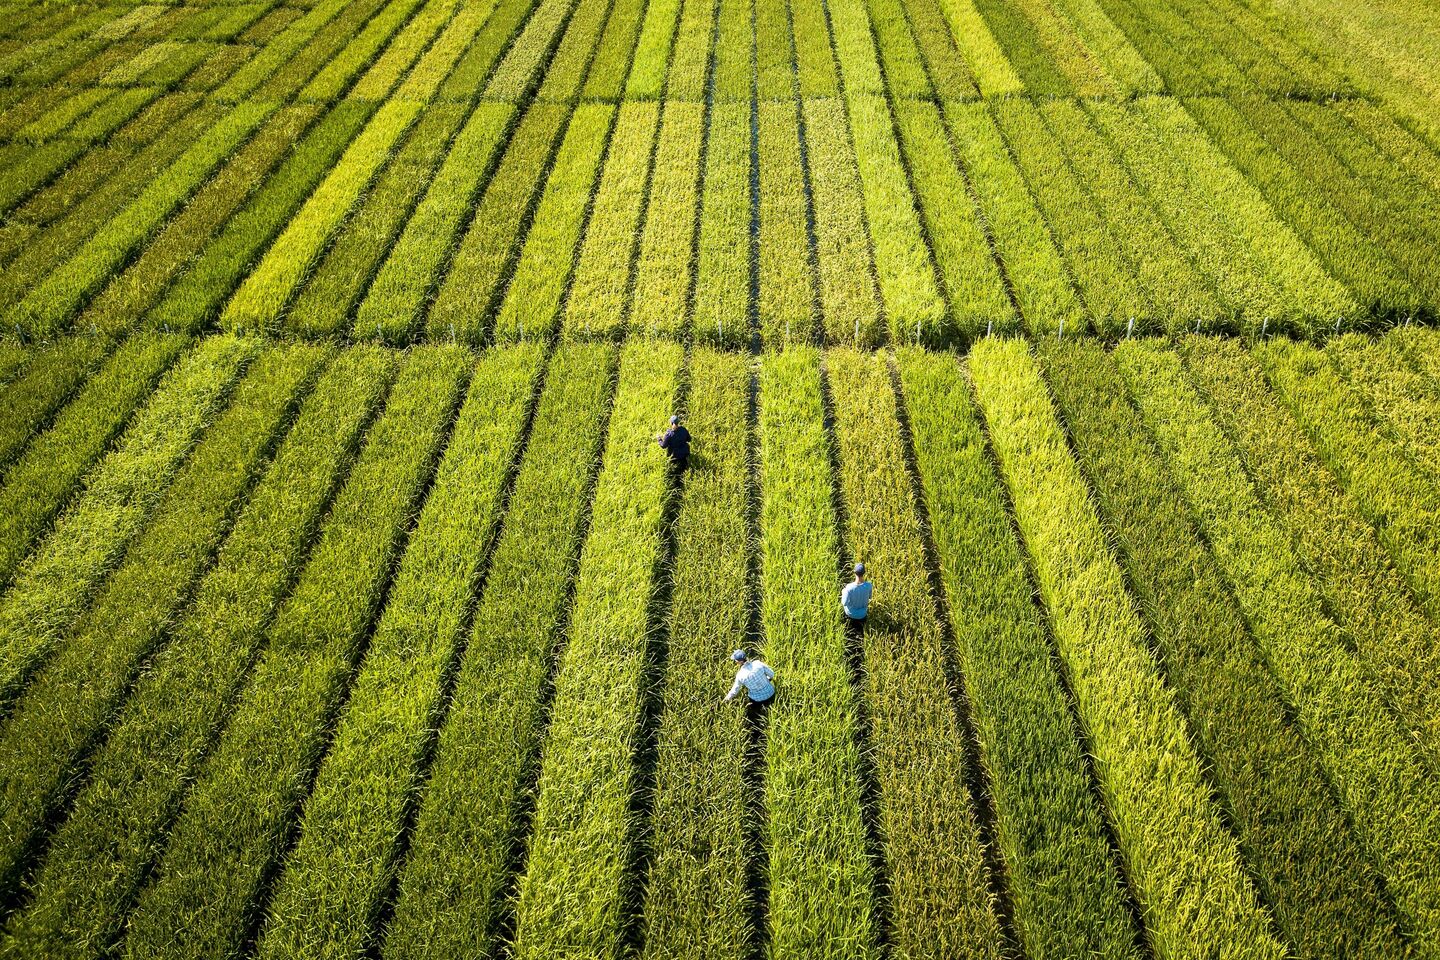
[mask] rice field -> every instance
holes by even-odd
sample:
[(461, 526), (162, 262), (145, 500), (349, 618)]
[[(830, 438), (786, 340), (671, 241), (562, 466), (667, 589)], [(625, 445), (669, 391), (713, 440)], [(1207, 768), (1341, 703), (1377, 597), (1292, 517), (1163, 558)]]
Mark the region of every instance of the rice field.
[[(256, 0), (168, 3), (0, 1), (0, 960), (535, 958), (1440, 959), (1440, 332), (1440, 19), (1417, 0)], [(740, 647), (775, 669), (779, 696), (761, 721), (722, 703)], [(863, 632), (845, 626), (837, 598), (855, 562), (868, 566), (876, 598)], [(654, 440), (675, 413), (695, 437), (688, 471), (676, 472)]]

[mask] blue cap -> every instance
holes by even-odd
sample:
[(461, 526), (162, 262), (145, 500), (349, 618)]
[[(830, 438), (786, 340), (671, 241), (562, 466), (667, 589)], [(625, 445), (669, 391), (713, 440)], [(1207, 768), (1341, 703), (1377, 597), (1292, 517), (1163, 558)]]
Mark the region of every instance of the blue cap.
[(736, 649), (731, 655), (732, 660), (738, 663), (746, 661), (748, 658), (746, 652), (742, 649)]
[(857, 575), (863, 575), (865, 572), (865, 567), (863, 563), (857, 563), (854, 568), (854, 573)]
[(678, 415), (672, 415), (669, 421), (671, 425), (676, 425), (679, 423), (679, 419)]

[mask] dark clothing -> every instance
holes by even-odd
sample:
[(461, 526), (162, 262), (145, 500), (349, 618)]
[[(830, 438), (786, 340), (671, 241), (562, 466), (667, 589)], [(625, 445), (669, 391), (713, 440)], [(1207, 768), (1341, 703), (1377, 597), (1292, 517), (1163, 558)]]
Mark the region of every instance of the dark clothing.
[(757, 701), (746, 698), (745, 707), (747, 719), (754, 728), (760, 726), (778, 694), (772, 694), (770, 698), (762, 701)]
[(851, 640), (857, 640), (863, 636), (866, 622), (866, 618), (853, 618), (842, 612), (841, 618), (844, 625), (846, 637)]
[(683, 471), (687, 466), (690, 449), (691, 436), (683, 424), (669, 428), (659, 439), (659, 445), (671, 458), (676, 467)]

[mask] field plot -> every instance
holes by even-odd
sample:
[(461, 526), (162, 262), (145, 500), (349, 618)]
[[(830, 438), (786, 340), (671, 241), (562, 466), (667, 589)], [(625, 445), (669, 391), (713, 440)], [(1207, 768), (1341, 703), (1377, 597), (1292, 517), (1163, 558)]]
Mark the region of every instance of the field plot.
[[(950, 960), (1440, 960), (1440, 333), (1440, 15), (1422, 0), (0, 0), (0, 960), (552, 960)], [(772, 667), (778, 692), (769, 706), (727, 701), (739, 648)], [(839, 598), (861, 562), (875, 593), (864, 624), (848, 621)], [(675, 416), (693, 436), (683, 465), (656, 442)]]

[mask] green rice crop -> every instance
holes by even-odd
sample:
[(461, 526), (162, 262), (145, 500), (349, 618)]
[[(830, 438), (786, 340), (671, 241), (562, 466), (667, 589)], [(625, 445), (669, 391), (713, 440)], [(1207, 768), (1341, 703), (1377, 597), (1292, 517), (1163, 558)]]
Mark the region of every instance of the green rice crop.
[[(1050, 231), (1021, 174), (1009, 154), (990, 113), (983, 104), (947, 104), (944, 118), (962, 168), (975, 194), (984, 223), (988, 226), (995, 250), (1019, 306), (1025, 329), (1034, 336), (1057, 332), (1063, 323), (1065, 329), (1082, 334), (1088, 325), (1086, 313)], [(999, 325), (1000, 332), (1009, 332), (1004, 324)]]
[(527, 338), (548, 339), (555, 330), (575, 262), (601, 164), (616, 118), (616, 108), (607, 104), (582, 104), (575, 109), (535, 216), (496, 318), (493, 337), (501, 342)]
[[(446, 154), (445, 159), (379, 271), (357, 313), (354, 332), (360, 337), (374, 332), (385, 339), (404, 340), (414, 328), (465, 218), (485, 183), (484, 178), (494, 156), (499, 153), (515, 110), (507, 104), (482, 104), (477, 106)], [(543, 113), (532, 112), (511, 139), (510, 155), (533, 148), (532, 137), (553, 132)], [(506, 183), (504, 165), (494, 182)]]
[(1364, 99), (1355, 98), (1335, 102), (1334, 109), (1343, 114), (1356, 130), (1363, 133), (1389, 158), (1404, 167), (1434, 190), (1440, 190), (1440, 156), (1400, 122), (1376, 105)]
[(953, 357), (906, 348), (898, 353), (899, 374), (919, 474), (957, 646), (958, 659), (995, 810), (996, 841), (1004, 860), (1016, 930), (1028, 956), (1040, 958), (1075, 954), (1135, 958), (1135, 931), (1126, 912), (1125, 891), (1109, 850), (1103, 813), (1092, 791), (1064, 689), (1034, 607), (1023, 549), (1011, 530), (964, 373)]
[(167, 646), (150, 663), (93, 760), (91, 774), (68, 820), (54, 835), (25, 910), (12, 916), (0, 945), (0, 956), (99, 956), (118, 932), (123, 914), (164, 826), (173, 820), (184, 791), (262, 642), (272, 615), (293, 578), (372, 411), (378, 406), (394, 366), (389, 355), (364, 347), (341, 357), (320, 381), (251, 497)]
[(867, 230), (861, 229), (865, 222), (864, 199), (842, 102), (834, 100), (804, 101), (803, 126), (814, 209), (819, 292), (825, 335), (830, 342), (872, 346), (882, 341), (885, 335)]
[(746, 832), (755, 828), (747, 809), (754, 787), (746, 784), (747, 729), (739, 710), (716, 710), (715, 703), (730, 684), (732, 668), (722, 652), (746, 646), (752, 588), (749, 584), (750, 513), (749, 401), (752, 373), (746, 356), (697, 348), (691, 355), (685, 422), (696, 438), (675, 527), (676, 548), (667, 629), (662, 712), (656, 748), (654, 798), (648, 843), (651, 853), (644, 892), (645, 956), (656, 958), (681, 956), (707, 960), (738, 956), (752, 943), (749, 918), (755, 903), (745, 884)]
[(1401, 331), (1382, 338), (1372, 339), (1349, 333), (1328, 343), (1327, 350), (1351, 384), (1363, 393), (1376, 417), (1410, 455), (1433, 474), (1440, 472), (1440, 386), (1411, 366)]
[(760, 102), (757, 107), (757, 145), (759, 188), (758, 285), (757, 315), (761, 333), (767, 345), (782, 346), (791, 339), (812, 343), (816, 338), (814, 263), (809, 246), (806, 186), (799, 139), (798, 105), (788, 99), (783, 102)]
[(1157, 320), (1170, 331), (1185, 331), (1200, 322), (1213, 330), (1228, 312), (1167, 228), (1143, 190), (1133, 181), (1121, 161), (1080, 106), (1068, 101), (1053, 101), (1041, 106), (1041, 114), (1076, 172), (1087, 185), (1093, 200), (1136, 269), (1137, 278), (1149, 290), (1154, 291)]
[(1008, 140), (1013, 155), (1023, 173), (1086, 300), (1096, 332), (1109, 335), (1128, 329), (1132, 320), (1143, 328), (1155, 319), (1154, 291), (1145, 289), (1080, 177), (1071, 168), (1053, 137), (1045, 127), (1037, 107), (1029, 101), (1005, 100), (991, 105), (992, 114)]
[(862, 0), (841, 0), (837, 3), (827, 4), (833, 44), (843, 90), (847, 96), (870, 95), (885, 95), (885, 79), (881, 71), (869, 15)]
[(696, 267), (695, 243), (698, 230), (701, 154), (705, 125), (704, 105), (671, 99), (663, 107), (643, 232), (637, 257), (630, 315), (630, 331), (679, 337), (690, 328), (691, 315), (690, 295)]
[(1228, 100), (1209, 97), (1184, 101), (1187, 110), (1226, 153), (1229, 160), (1263, 191), (1266, 198), (1303, 240), (1313, 248), (1328, 270), (1344, 283), (1368, 311), (1390, 317), (1413, 314), (1419, 307), (1420, 295), (1372, 238), (1358, 230), (1325, 192), (1273, 150), (1265, 142)]
[(46, 427), (55, 413), (87, 380), (114, 348), (114, 344), (107, 339), (96, 337), (69, 337), (33, 350), (27, 362), (0, 391), (0, 471), (5, 471), (37, 432)]
[[(482, 337), (506, 270), (519, 244), (520, 228), (533, 199), (540, 191), (550, 159), (564, 128), (570, 107), (536, 102), (519, 123), (462, 240), (459, 244), (429, 315), (426, 329), (433, 339), (453, 334), (471, 341)], [(512, 110), (507, 106), (482, 104), (477, 110)]]
[(837, 562), (840, 555), (818, 352), (810, 348), (793, 347), (768, 356), (761, 370), (759, 429), (762, 501), (760, 513), (762, 655), (776, 672), (777, 702), (769, 712), (765, 744), (765, 839), (768, 857), (770, 955), (777, 957), (875, 958), (879, 956), (874, 868), (868, 853), (860, 780), (862, 759), (856, 737), (858, 723), (838, 605)]
[(694, 334), (698, 341), (724, 346), (736, 346), (749, 341), (750, 251), (751, 120), (749, 104), (717, 103), (710, 110), (698, 244), (694, 301)]
[[(906, 0), (904, 7), (910, 18), (916, 41), (926, 66), (937, 100), (946, 101), (979, 96), (970, 71), (953, 39), (939, 0)], [(896, 101), (895, 106), (898, 111), (901, 105)]]
[[(1003, 53), (1004, 60), (1026, 92), (1032, 95), (1051, 96), (1072, 96), (1074, 91), (1051, 51), (1045, 48), (1043, 39), (1020, 5), (987, 0), (971, 0), (966, 6), (973, 6), (977, 13), (964, 25), (972, 29), (977, 26), (983, 28), (982, 36), (990, 36)], [(963, 35), (957, 24), (956, 37)], [(982, 96), (987, 94), (985, 86), (981, 85)]]
[(636, 339), (624, 349), (604, 462), (593, 496), (590, 526), (578, 568), (569, 635), (554, 678), (554, 698), (536, 786), (536, 807), (516, 908), (514, 951), (517, 957), (592, 956), (616, 951), (628, 900), (635, 895), (626, 879), (635, 826), (630, 794), (637, 784), (636, 752), (643, 703), (649, 695), (646, 664), (651, 660), (652, 600), (662, 563), (662, 522), (671, 490), (668, 459), (650, 439), (660, 412), (675, 407), (684, 352), (678, 344)]
[(839, 91), (839, 81), (824, 4), (810, 0), (793, 0), (790, 4), (790, 17), (794, 36), (796, 81), (799, 94), (803, 98), (835, 96)]
[[(748, 104), (752, 96), (754, 79), (754, 60), (753, 7), (752, 0), (718, 0), (718, 8), (709, 95), (715, 104)], [(716, 114), (712, 109), (711, 123), (713, 136)]]
[(514, 101), (518, 99), (537, 82), (537, 75), (547, 54), (553, 47), (560, 32), (565, 25), (573, 5), (572, 0), (542, 0), (528, 19), (522, 32), (510, 46), (503, 60), (499, 63), (485, 88), (484, 97), (488, 100)]
[(1149, 625), (1169, 678), (1178, 693), (1244, 852), (1279, 926), (1301, 957), (1403, 955), (1399, 929), (1379, 874), (1331, 789), (1326, 770), (1302, 732), (1290, 720), (1286, 690), (1274, 677), (1186, 505), (1184, 494), (1131, 402), (1119, 370), (1097, 343), (1065, 343), (1042, 347), (1046, 371), (1070, 435)]
[(1421, 852), (1440, 838), (1440, 808), (1433, 782), (1402, 727), (1387, 712), (1363, 666), (1325, 610), (1318, 590), (1246, 477), (1239, 457), (1182, 373), (1178, 356), (1149, 344), (1129, 342), (1116, 349), (1117, 362), (1186, 494), (1275, 674), (1287, 688), (1288, 698), (1369, 852), (1375, 858), (1421, 951), (1435, 944), (1440, 867)]
[(1168, 957), (1201, 956), (1239, 943), (1244, 956), (1278, 958), (1286, 953), (1243, 868), (1235, 841), (1224, 826), (1173, 691), (1164, 685), (1137, 612), (1092, 506), (1082, 477), (1066, 446), (1051, 400), (1024, 343), (986, 339), (975, 344), (969, 369), (1013, 503), (1016, 521), (1030, 551), (1055, 638), (1131, 884), (1157, 953)]
[(1399, 571), (1432, 620), (1440, 616), (1440, 552), (1437, 548), (1440, 523), (1432, 482), (1378, 425), (1364, 398), (1342, 380), (1339, 372), (1318, 348), (1275, 340), (1258, 345), (1255, 350), (1269, 380), (1362, 514), (1370, 521)]
[(659, 104), (645, 100), (624, 103), (619, 108), (604, 171), (597, 188), (568, 295), (564, 331), (568, 337), (614, 337), (624, 332), (634, 251), (638, 245), (641, 218), (648, 184), (660, 111)]
[[(996, 326), (1005, 333), (1016, 329), (1016, 317), (990, 249), (981, 216), (956, 165), (938, 109), (933, 104), (896, 102), (894, 108), (896, 122), (938, 270), (943, 283), (950, 325), (958, 336), (968, 339)], [(902, 339), (900, 331), (896, 330), (896, 340)]]
[(684, 0), (671, 56), (666, 91), (667, 101), (702, 102), (711, 60), (711, 43), (716, 5), (712, 0)]
[(921, 227), (895, 137), (890, 112), (884, 97), (849, 96), (850, 120), (878, 280), (889, 322), (891, 342), (923, 342), (935, 344), (947, 342), (952, 336), (927, 242)]
[(343, 51), (372, 19), (382, 15), (385, 6), (406, 4), (412, 0), (391, 0), (388, 4), (383, 0), (351, 0), (339, 14), (326, 24), (292, 57), (250, 95), (253, 99), (288, 101), (304, 88), (320, 69)]
[(929, 98), (933, 95), (926, 69), (906, 14), (906, 6), (903, 0), (866, 0), (865, 5), (869, 15), (872, 33), (877, 43), (883, 64), (885, 86), (890, 96), (898, 99)]
[(1185, 349), (1192, 375), (1215, 400), (1217, 418), (1225, 424), (1253, 478), (1274, 511), (1328, 602), (1327, 612), (1352, 641), (1388, 695), (1410, 737), (1429, 754), (1431, 765), (1440, 769), (1440, 656), (1435, 627), (1424, 615), (1388, 557), (1380, 538), (1328, 469), (1294, 417), (1267, 387), (1260, 366), (1240, 348), (1228, 349), (1220, 342), (1198, 341)]
[[(302, 801), (310, 773), (323, 754), (327, 729), (343, 698), (347, 681), (364, 650), (363, 642), (425, 486), (432, 473), (464, 385), (465, 355), (450, 349), (418, 356), (396, 382), (384, 413), (369, 432), (364, 449), (332, 507), (296, 585), (268, 631), (267, 643), (213, 752), (207, 758), (159, 861), (156, 882), (145, 891), (128, 920), (127, 956), (203, 957), (241, 950), (260, 887), (286, 845), (288, 826)], [(514, 452), (541, 358), (538, 349), (486, 355), (475, 369), (472, 394), (447, 450), (466, 466), (477, 493), (476, 512), (492, 512), (498, 503), (501, 479)], [(233, 865), (226, 872), (206, 869), (216, 861)]]
[[(437, 96), (442, 100), (470, 102), (477, 90), (483, 90), (494, 68), (511, 40), (535, 6), (535, 0), (500, 0), (491, 11), (487, 1), (483, 4), (463, 6), (445, 40), (454, 37), (453, 57), (458, 57), (453, 69), (446, 65), (443, 83), (437, 75), (435, 82), (439, 83)], [(455, 28), (458, 23), (465, 23), (466, 32), (462, 33)], [(447, 50), (447, 61), (451, 59)]]
[(183, 345), (179, 341), (141, 336), (123, 346), (89, 378), (73, 400), (64, 407), (50, 427), (31, 442), (23, 455), (6, 472), (0, 494), (0, 586), (7, 585), (17, 568), (68, 501), (92, 465), (103, 455), (179, 354)]
[(214, 91), (213, 96), (221, 102), (241, 102), (254, 93), (257, 88), (286, 63), (326, 24), (345, 8), (347, 0), (323, 0), (309, 8), (299, 17), (265, 42), (263, 46), (245, 65)]
[[(24, 369), (27, 363), (31, 358), (33, 352), (19, 343), (5, 342), (0, 342), (0, 389), (9, 384), (18, 372)], [(4, 462), (4, 457), (0, 454), (0, 462)]]
[(286, 328), (303, 336), (338, 337), (346, 328), (356, 306), (445, 155), (453, 137), (468, 115), (468, 105), (438, 104), (424, 110), (409, 135), (351, 219), (340, 228), (331, 247), (298, 294), (286, 317)]
[[(465, 8), (451, 0), (431, 0), (408, 20), (404, 28), (367, 67), (364, 74), (347, 93), (348, 98), (381, 101), (392, 93), (402, 77), (406, 79), (405, 94), (422, 94), (415, 99), (429, 100), (463, 51), (465, 42), (472, 38), (491, 5), (487, 3)], [(309, 83), (301, 95), (322, 96), (334, 82), (327, 76), (328, 68)]]
[(438, 2), (422, 4), (420, 0), (396, 0), (387, 5), (349, 42), (320, 68), (296, 95), (296, 100), (330, 102), (342, 96), (363, 69), (368, 79), (376, 65), (377, 56), (382, 54), (407, 67), (420, 53), (423, 43), (428, 41), (453, 12), (454, 2)]
[[(1114, 78), (1109, 75), (1093, 50), (1088, 47), (1076, 32), (1073, 25), (1054, 4), (1045, 0), (1016, 0), (1017, 11), (1025, 16), (1048, 57), (1051, 67), (1060, 74), (1074, 94), (1083, 97), (1097, 97), (1117, 94), (1120, 89)], [(1052, 92), (1063, 92), (1058, 88)]]
[(611, 0), (579, 0), (568, 21), (564, 35), (545, 71), (536, 97), (546, 102), (562, 102), (577, 98), (589, 68), (594, 50), (611, 8)]
[(165, 327), (193, 332), (211, 321), (227, 297), (258, 256), (307, 197), (319, 179), (349, 143), (374, 110), (372, 104), (341, 102), (310, 128), (277, 169), (261, 183), (242, 208), (227, 221), (222, 231), (212, 239), (146, 315), (143, 323), (152, 328)]
[[(0, 124), (0, 133), (6, 137), (34, 143), (40, 143), (55, 137), (80, 120), (88, 113), (116, 95), (116, 91), (96, 87), (80, 90), (71, 94), (62, 101), (43, 104), (36, 102), (36, 110), (43, 110), (38, 118), (17, 130), (10, 129), (14, 122), (8, 114)], [(54, 93), (45, 99), (55, 99)]]
[(583, 90), (583, 98), (617, 100), (621, 99), (633, 64), (633, 52), (647, 5), (646, 0), (614, 0), (608, 20), (595, 50)]
[(1162, 92), (1164, 83), (1154, 67), (1132, 43), (1125, 33), (1110, 17), (1099, 0), (1059, 0), (1055, 7), (1073, 29), (1085, 47), (1100, 63), (1105, 73), (1125, 92), (1154, 94)]
[(791, 103), (793, 113), (795, 88), (794, 56), (792, 48), (791, 31), (786, 0), (756, 0), (754, 18), (756, 64), (755, 69), (755, 84), (756, 96), (759, 101), (785, 100)]
[(112, 335), (128, 330), (163, 294), (172, 279), (241, 206), (263, 176), (275, 167), (317, 115), (315, 107), (282, 107), (265, 122), (247, 144), (230, 157), (223, 167), (200, 189), (182, 211), (172, 218), (129, 266), (110, 281), (72, 324), (77, 329), (93, 328)]
[(396, 142), (408, 131), (420, 112), (419, 104), (396, 99), (381, 107), (337, 162), (234, 295), (218, 319), (222, 328), (235, 331), (274, 329), (296, 288), (313, 269), (334, 233), (391, 153)]
[(330, 356), (328, 350), (296, 345), (264, 352), (250, 367), (226, 410), (201, 439), (158, 505), (151, 521), (133, 542), (89, 610), (69, 630), (53, 657), (41, 668), (16, 703), (0, 738), (0, 795), (5, 799), (0, 827), (9, 865), (23, 859), (44, 823), (60, 808), (78, 762), (99, 741), (146, 657), (164, 641), (166, 627), (178, 613), (213, 556), (303, 392)]
[(665, 91), (671, 53), (681, 8), (681, 0), (653, 0), (648, 5), (635, 50), (633, 61), (625, 88), (625, 99), (660, 99)]
[[(9, 698), (32, 668), (51, 650), (60, 633), (84, 608), (93, 590), (130, 538), (140, 529), (174, 471), (243, 364), (254, 353), (255, 345), (225, 337), (208, 341), (175, 366), (130, 425), (118, 447), (96, 467), (78, 498), (57, 520), (42, 544), (19, 568), (0, 606), (0, 697)], [(136, 341), (136, 351), (175, 355), (184, 345), (178, 337)], [(14, 865), (0, 862), (2, 875)]]
[[(400, 865), (383, 855), (410, 800), (418, 751), (442, 706), (435, 687), (441, 671), (460, 657), (454, 694), (436, 745), (429, 782), (419, 809), (382, 955), (393, 958), (442, 957), (493, 948), (507, 904), (522, 793), (531, 776), (543, 718), (541, 692), (558, 640), (609, 406), (617, 351), (611, 346), (573, 344), (555, 350), (478, 604), (467, 646), (462, 635), (478, 566), (456, 563), (453, 541), (490, 542), (497, 532), (466, 508), (468, 482), (460, 474), (420, 553), (413, 551), (372, 649), (386, 651), (363, 714), (352, 709), (354, 738), (336, 741), (347, 749), (333, 754), (349, 768), (371, 770), (375, 788), (338, 836), (316, 835), (315, 866), (339, 868), (338, 876), (359, 875), (359, 890), (375, 896)], [(425, 673), (416, 677), (406, 637), (412, 623), (426, 624), (437, 649), (423, 649)], [(315, 802), (340, 803), (353, 793), (348, 778), (336, 776), (331, 795), (317, 791)], [(377, 749), (369, 730), (392, 715), (403, 722)]]
[(875, 588), (875, 600), (859, 644), (859, 678), (866, 706), (871, 765), (878, 788), (878, 825), (886, 868), (889, 926), (897, 954), (914, 957), (1000, 957), (1000, 928), (991, 907), (973, 797), (967, 788), (964, 743), (949, 689), (943, 634), (929, 582), (922, 531), (901, 440), (896, 401), (885, 356), (838, 348), (826, 355), (830, 390), (833, 396), (840, 490), (845, 509), (844, 550), (848, 559), (866, 562)]

